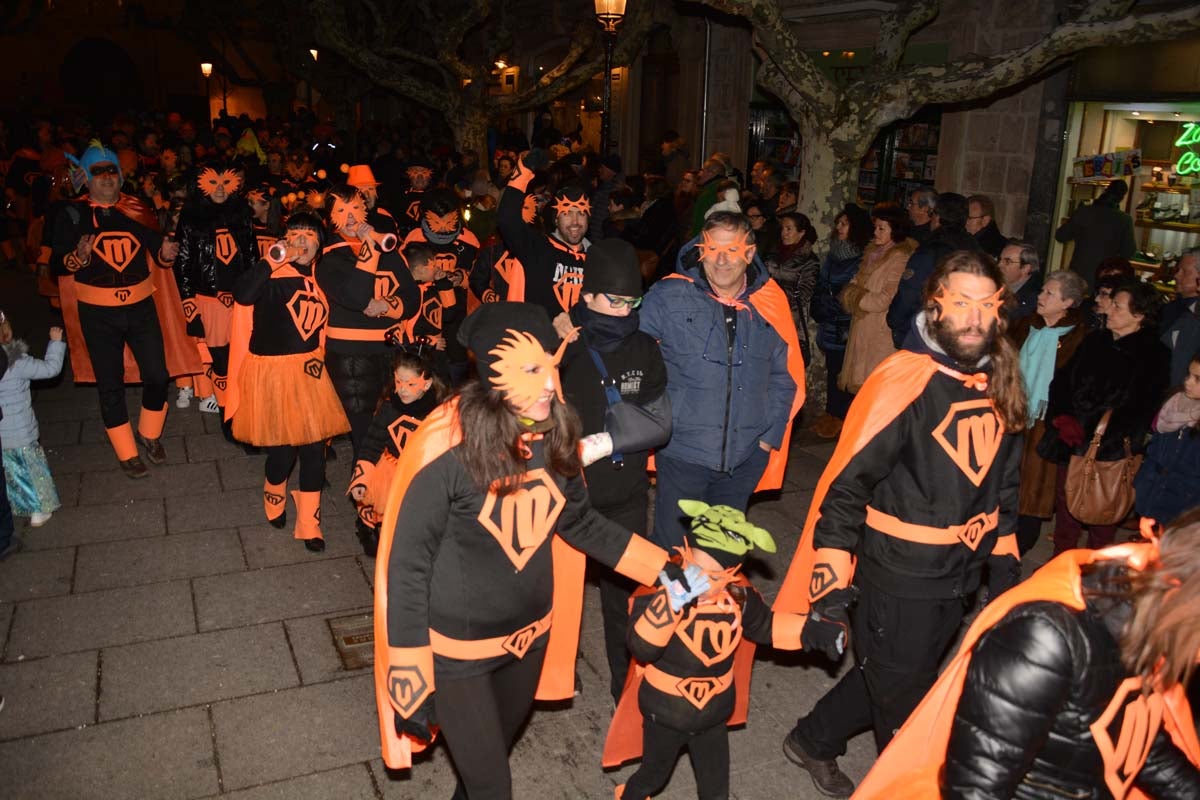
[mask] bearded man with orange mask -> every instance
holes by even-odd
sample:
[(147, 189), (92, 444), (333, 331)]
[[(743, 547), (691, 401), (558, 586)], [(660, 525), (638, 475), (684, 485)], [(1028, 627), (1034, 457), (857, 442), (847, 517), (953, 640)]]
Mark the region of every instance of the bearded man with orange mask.
[(836, 449), (817, 486), (795, 557), (774, 606), (776, 611), (809, 614), (805, 637), (832, 658), (841, 653), (836, 640), (851, 630), (857, 664), (796, 725), (783, 742), (785, 755), (810, 774), (818, 790), (831, 797), (849, 797), (855, 785), (835, 764), (851, 737), (871, 729), (881, 751), (933, 684), (941, 661), (987, 571), (989, 595), (996, 597), (1020, 580), (1016, 533), (1022, 439), (1027, 403), (1016, 351), (1005, 335), (1004, 307), (1014, 302), (995, 263), (985, 255), (963, 249), (949, 254), (932, 273), (925, 288), (924, 307), (903, 350), (889, 357), (871, 374), (851, 405)]

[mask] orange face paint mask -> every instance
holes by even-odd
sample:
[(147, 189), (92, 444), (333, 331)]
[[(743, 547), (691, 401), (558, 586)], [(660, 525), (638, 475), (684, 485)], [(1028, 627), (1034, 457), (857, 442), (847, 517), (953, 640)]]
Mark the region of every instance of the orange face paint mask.
[(353, 227), (365, 222), (366, 216), (365, 206), (361, 198), (357, 197), (348, 202), (336, 197), (330, 212), (330, 220), (337, 230), (349, 234), (350, 222), (353, 218)]
[(452, 211), (444, 215), (440, 216), (431, 211), (425, 211), (424, 218), (426, 224), (433, 233), (448, 234), (456, 232), (459, 226), (459, 213), (456, 211)]
[(555, 212), (560, 215), (572, 211), (579, 211), (586, 215), (590, 215), (591, 211), (591, 207), (589, 199), (585, 197), (575, 200), (564, 197), (559, 197), (554, 204)]
[(225, 170), (219, 173), (214, 169), (210, 167), (200, 172), (197, 179), (197, 185), (202, 194), (211, 199), (223, 187), (226, 197), (237, 192), (242, 182), (241, 174), (233, 170)]
[(973, 311), (978, 311), (980, 318), (979, 325), (987, 331), (998, 320), (1003, 304), (1004, 287), (986, 298), (973, 299), (956, 292), (948, 292), (944, 286), (933, 299), (940, 309), (939, 319), (951, 321), (958, 328), (966, 327)]
[(756, 245), (748, 241), (750, 235), (745, 232), (731, 242), (724, 244), (718, 244), (707, 230), (702, 236), (702, 241), (696, 245), (702, 261), (715, 260), (724, 252), (730, 260), (747, 264), (751, 262)]
[(491, 385), (503, 394), (516, 409), (523, 410), (537, 402), (544, 392), (547, 374), (551, 375), (555, 394), (560, 402), (564, 402), (558, 367), (567, 344), (565, 339), (553, 356), (547, 353), (540, 342), (532, 335), (526, 332), (507, 329), (508, 336), (487, 354), (497, 359), (489, 366), (496, 375), (488, 378)]
[(537, 195), (529, 194), (524, 198), (522, 209), (522, 217), (526, 224), (534, 224), (538, 210)]

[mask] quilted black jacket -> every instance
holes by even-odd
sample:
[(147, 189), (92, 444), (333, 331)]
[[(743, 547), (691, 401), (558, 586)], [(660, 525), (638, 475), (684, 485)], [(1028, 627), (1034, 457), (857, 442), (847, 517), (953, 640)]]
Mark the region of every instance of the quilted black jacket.
[[(174, 266), (181, 298), (187, 299), (198, 295), (216, 296), (220, 292), (232, 292), (238, 277), (255, 264), (259, 257), (250, 209), (242, 197), (231, 197), (223, 203), (215, 204), (206, 199), (199, 199), (183, 210), (178, 231), (180, 250)], [(221, 253), (217, 252), (217, 236), (221, 237)]]

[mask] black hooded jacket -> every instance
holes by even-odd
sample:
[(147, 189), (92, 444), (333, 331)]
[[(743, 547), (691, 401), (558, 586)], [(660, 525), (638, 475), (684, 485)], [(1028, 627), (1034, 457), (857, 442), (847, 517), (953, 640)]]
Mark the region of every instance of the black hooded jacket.
[(232, 292), (239, 277), (257, 262), (260, 256), (249, 207), (242, 197), (231, 197), (223, 203), (218, 204), (202, 198), (185, 208), (181, 216), (178, 231), (180, 249), (174, 267), (181, 298), (186, 299), (199, 295), (214, 296), (221, 292)]

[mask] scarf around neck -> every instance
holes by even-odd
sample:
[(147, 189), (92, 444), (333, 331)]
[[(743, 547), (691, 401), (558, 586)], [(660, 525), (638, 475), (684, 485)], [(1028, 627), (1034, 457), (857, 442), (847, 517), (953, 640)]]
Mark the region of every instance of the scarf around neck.
[(1073, 325), (1066, 326), (1030, 328), (1029, 334), (1020, 351), (1019, 358), (1020, 368), (1028, 398), (1028, 420), (1030, 424), (1044, 417), (1048, 402), (1048, 391), (1054, 375), (1057, 351), (1061, 338), (1074, 329)]

